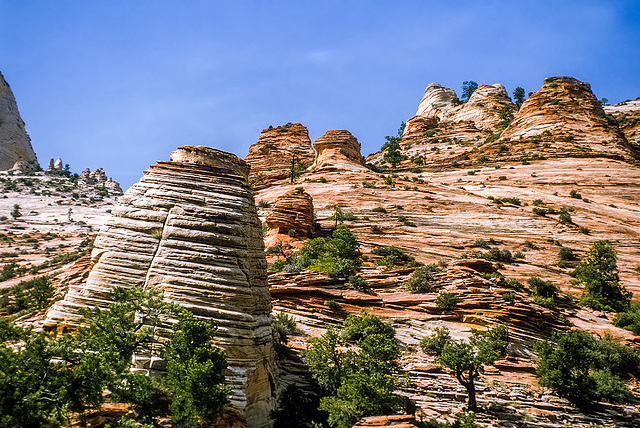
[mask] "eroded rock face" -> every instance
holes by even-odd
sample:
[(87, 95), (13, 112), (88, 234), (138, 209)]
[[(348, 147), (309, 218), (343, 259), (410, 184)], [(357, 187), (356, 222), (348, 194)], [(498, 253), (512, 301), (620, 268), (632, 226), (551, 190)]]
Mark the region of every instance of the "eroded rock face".
[(185, 146), (172, 153), (170, 162), (159, 162), (146, 171), (142, 179), (122, 196), (109, 221), (97, 237), (92, 255), (94, 266), (85, 284), (81, 286), (70, 286), (68, 294), (48, 312), (47, 326), (57, 323), (73, 326), (79, 318), (78, 310), (83, 307), (108, 306), (108, 293), (116, 286), (128, 287), (139, 286), (162, 289), (167, 300), (180, 304), (201, 317), (215, 320), (219, 327), (218, 344), (226, 350), (229, 367), (226, 381), (232, 388), (230, 412), (245, 422), (247, 427), (270, 427), (269, 413), (274, 405), (274, 353), (272, 344), (271, 301), (266, 279), (266, 265), (261, 227), (247, 180), (248, 168), (245, 162), (231, 154), (210, 148)]
[(640, 145), (640, 100), (622, 102), (617, 105), (603, 107), (606, 114), (618, 122), (620, 130), (624, 133), (627, 140), (630, 144), (636, 146)]
[(454, 122), (471, 121), (478, 130), (492, 130), (500, 121), (500, 113), (504, 107), (515, 113), (516, 108), (507, 93), (503, 85), (498, 84), (492, 85), (480, 85), (461, 109), (448, 119)]
[[(550, 143), (553, 149), (590, 152), (597, 152), (626, 158), (638, 156), (640, 146), (628, 142), (613, 120), (608, 120), (600, 103), (592, 92), (589, 84), (570, 77), (550, 77), (545, 80), (541, 89), (524, 102), (515, 119), (503, 133), (501, 139), (526, 139), (539, 136)], [(553, 142), (560, 143), (558, 147), (554, 146)]]
[[(25, 128), (25, 124), (20, 115), (14, 95), (9, 85), (0, 72), (0, 170), (7, 170), (12, 169), (17, 162), (25, 162), (34, 168), (38, 162), (34, 151), (31, 145), (30, 138), (26, 132)], [(20, 164), (20, 168), (24, 170), (24, 164)]]
[(275, 202), (274, 206), (266, 217), (266, 223), (270, 231), (279, 234), (289, 234), (289, 230), (295, 230), (295, 237), (306, 237), (313, 230), (314, 216), (314, 209), (312, 197), (302, 189), (294, 189), (279, 197)]
[(417, 110), (416, 116), (427, 117), (432, 117), (436, 116), (442, 120), (450, 110), (454, 108), (453, 100), (457, 98), (455, 91), (449, 88), (445, 88), (437, 83), (431, 83), (426, 87), (425, 92)]
[(267, 187), (275, 181), (289, 178), (292, 162), (295, 156), (296, 161), (305, 165), (311, 165), (316, 157), (311, 144), (307, 128), (299, 123), (290, 123), (276, 128), (270, 127), (263, 130), (256, 143), (251, 146), (245, 160), (251, 168), (249, 178), (255, 189)]
[(360, 152), (360, 145), (355, 137), (348, 130), (330, 130), (312, 142), (316, 153), (316, 158), (312, 168), (317, 170), (346, 169), (366, 169), (365, 165), (365, 161)]

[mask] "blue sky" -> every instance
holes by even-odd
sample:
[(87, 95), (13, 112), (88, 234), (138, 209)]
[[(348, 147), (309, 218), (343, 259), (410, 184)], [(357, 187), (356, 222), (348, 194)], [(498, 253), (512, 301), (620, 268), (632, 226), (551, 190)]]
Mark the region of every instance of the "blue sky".
[(75, 172), (102, 167), (126, 188), (138, 180), (145, 168), (159, 160), (165, 160), (178, 145), (206, 145), (244, 156), (264, 128), (291, 122), (303, 122), (313, 140), (329, 129), (348, 129), (360, 140), (364, 156), (378, 150), (387, 135), (395, 133), (401, 121), (414, 115), (426, 86), (433, 81), (459, 91), (464, 79), (488, 84), (503, 83), (510, 94), (517, 85), (533, 92), (539, 89), (546, 76), (569, 75), (590, 83), (596, 96), (614, 103), (640, 96), (640, 1), (523, 1), (390, 1), (275, 1), (56, 0), (0, 0), (0, 70), (12, 87), (40, 162), (45, 165), (50, 157), (61, 157)]

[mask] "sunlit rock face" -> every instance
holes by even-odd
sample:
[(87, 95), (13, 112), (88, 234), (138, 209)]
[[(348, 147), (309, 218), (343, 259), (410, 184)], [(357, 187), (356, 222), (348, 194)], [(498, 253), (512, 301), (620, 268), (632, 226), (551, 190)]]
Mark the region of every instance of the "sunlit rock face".
[(36, 166), (38, 162), (34, 151), (31, 145), (30, 138), (26, 132), (25, 128), (25, 124), (20, 115), (14, 95), (9, 85), (0, 73), (0, 170), (8, 170), (13, 168), (19, 162), (18, 170), (25, 170)]
[(457, 97), (455, 91), (449, 88), (446, 88), (437, 83), (431, 83), (426, 87), (425, 92), (417, 110), (416, 116), (423, 117), (437, 117), (440, 119), (444, 119), (448, 112), (455, 107), (453, 102)]
[(515, 113), (516, 109), (502, 84), (487, 85), (481, 84), (473, 93), (469, 99), (452, 117), (448, 119), (455, 123), (465, 121), (473, 122), (474, 126), (479, 130), (492, 130), (500, 121), (500, 112), (505, 108)]
[(365, 161), (361, 154), (361, 150), (360, 145), (355, 137), (347, 130), (331, 130), (314, 140), (313, 144), (316, 154), (316, 159), (311, 168), (317, 170), (356, 169), (366, 170)]
[(308, 166), (314, 162), (315, 154), (311, 144), (307, 128), (299, 123), (290, 123), (282, 126), (268, 128), (263, 130), (256, 143), (252, 145), (244, 159), (250, 165), (250, 181), (255, 189), (268, 187), (280, 180), (285, 180), (289, 178), (292, 164), (294, 162)]
[(49, 311), (47, 325), (51, 326), (55, 323), (71, 326), (77, 323), (79, 308), (109, 305), (108, 294), (116, 286), (128, 287), (139, 286), (163, 290), (166, 299), (186, 307), (201, 317), (214, 320), (219, 327), (218, 344), (227, 351), (228, 365), (227, 382), (233, 389), (229, 412), (234, 416), (228, 420), (241, 421), (249, 427), (271, 427), (269, 415), (274, 405), (274, 354), (272, 342), (271, 301), (266, 279), (266, 265), (261, 225), (247, 180), (248, 167), (244, 161), (231, 154), (210, 148), (184, 146), (172, 153), (170, 162), (159, 162), (144, 173), (144, 177), (120, 198), (110, 220), (97, 237), (92, 255), (94, 265), (85, 284), (70, 287), (66, 297)]
[(607, 118), (601, 105), (591, 90), (590, 84), (571, 77), (560, 76), (546, 78), (541, 89), (532, 95), (524, 102), (514, 120), (502, 134), (500, 139), (528, 139), (532, 137), (540, 137), (545, 141), (549, 141), (552, 149), (557, 148), (567, 153), (593, 156), (595, 153), (629, 159), (639, 157), (640, 147), (635, 141), (628, 141), (620, 130), (615, 120)]

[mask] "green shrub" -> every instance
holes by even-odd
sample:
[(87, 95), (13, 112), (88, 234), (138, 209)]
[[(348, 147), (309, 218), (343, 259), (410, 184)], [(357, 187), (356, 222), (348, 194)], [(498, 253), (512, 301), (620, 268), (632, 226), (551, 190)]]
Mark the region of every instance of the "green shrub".
[(51, 284), (51, 276), (42, 276), (26, 281), (22, 281), (18, 284), (14, 286), (0, 290), (0, 312), (9, 315), (20, 313), (25, 313), (36, 310), (41, 310), (47, 307), (54, 295), (54, 289)]
[(387, 246), (383, 247), (379, 247), (372, 250), (371, 253), (383, 257), (378, 263), (380, 265), (386, 266), (391, 268), (396, 266), (416, 267), (422, 265), (418, 262), (416, 262), (415, 258), (407, 254), (400, 249), (394, 246)]
[(463, 301), (457, 294), (453, 293), (445, 292), (441, 292), (437, 297), (435, 301), (436, 305), (439, 309), (445, 310), (449, 310), (454, 309), (457, 305)]
[(335, 311), (341, 309), (341, 305), (337, 302), (334, 300), (327, 300), (325, 303), (326, 306), (330, 309)]
[(559, 216), (558, 218), (560, 222), (569, 224), (572, 223), (572, 219), (570, 214), (566, 211), (562, 210), (559, 214)]
[(575, 256), (573, 252), (570, 248), (562, 246), (558, 253), (559, 260), (564, 261), (571, 261), (575, 259)]
[(629, 309), (625, 312), (618, 312), (615, 316), (612, 323), (616, 326), (632, 332), (635, 336), (640, 336), (640, 303), (632, 303)]
[(450, 335), (450, 330), (446, 327), (436, 327), (431, 335), (424, 337), (420, 342), (420, 346), (423, 351), (427, 354), (436, 355), (440, 355), (442, 351), (447, 344), (453, 340)]
[(545, 281), (538, 277), (532, 277), (527, 281), (530, 289), (534, 297), (551, 298), (557, 297), (558, 289), (553, 283), (549, 281)]
[(407, 290), (413, 293), (425, 293), (434, 291), (432, 283), (435, 274), (441, 271), (441, 268), (434, 264), (427, 264), (429, 265), (416, 267), (409, 280), (405, 283)]
[(296, 263), (303, 267), (307, 267), (312, 270), (325, 273), (333, 278), (346, 278), (360, 270), (362, 262), (362, 255), (359, 249), (359, 243), (348, 227), (341, 225), (333, 233), (330, 238), (321, 238), (309, 239), (301, 249), (298, 254)]
[(599, 310), (605, 310), (619, 312), (623, 312), (629, 308), (632, 294), (620, 283), (618, 272), (616, 250), (606, 241), (597, 241), (583, 257), (573, 274), (578, 282), (584, 284), (584, 291), (580, 301), (584, 305)]
[(373, 233), (379, 234), (377, 233), (382, 233), (382, 229), (377, 225), (372, 225), (370, 227), (370, 231)]
[(276, 315), (275, 319), (274, 328), (274, 341), (276, 346), (280, 347), (286, 345), (288, 341), (289, 336), (295, 332), (296, 326), (296, 322), (294, 318), (283, 312), (281, 312)]
[(610, 338), (606, 336), (602, 339), (596, 339), (587, 332), (575, 329), (565, 333), (554, 332), (550, 340), (541, 342), (536, 347), (539, 354), (539, 359), (536, 372), (540, 379), (540, 384), (550, 388), (560, 396), (583, 408), (591, 405), (594, 401), (603, 400), (614, 402), (626, 402), (633, 398), (620, 376), (638, 372), (640, 361), (637, 352), (616, 343)]
[(348, 277), (348, 282), (351, 286), (354, 289), (358, 291), (364, 292), (368, 292), (369, 290), (369, 284), (363, 277), (353, 275)]
[(570, 197), (576, 199), (582, 199), (582, 197), (580, 193), (579, 193), (575, 190), (571, 190), (570, 193)]
[(490, 247), (489, 243), (483, 239), (478, 239), (474, 241), (473, 247), (481, 248), (488, 249), (490, 248)]
[(387, 210), (383, 207), (376, 207), (371, 210), (374, 212), (383, 213), (387, 213)]

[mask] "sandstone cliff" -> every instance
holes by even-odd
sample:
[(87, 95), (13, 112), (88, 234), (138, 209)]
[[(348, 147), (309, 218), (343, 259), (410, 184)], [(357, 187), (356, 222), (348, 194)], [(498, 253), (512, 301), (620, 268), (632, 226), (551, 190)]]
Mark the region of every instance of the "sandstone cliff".
[(637, 147), (640, 146), (640, 100), (636, 99), (635, 101), (628, 101), (612, 106), (604, 106), (604, 110), (608, 117), (615, 120), (618, 124), (621, 131), (624, 133), (627, 140), (630, 144)]
[(629, 159), (640, 156), (639, 147), (635, 144), (630, 144), (618, 127), (616, 122), (608, 120), (600, 103), (592, 92), (589, 84), (570, 77), (550, 77), (545, 80), (541, 89), (529, 97), (524, 103), (513, 121), (500, 137), (502, 141), (511, 141), (522, 148), (533, 149), (542, 142), (549, 156), (582, 156), (591, 157), (595, 153)]
[(226, 350), (229, 364), (227, 382), (233, 388), (231, 410), (244, 419), (249, 427), (270, 427), (269, 413), (274, 403), (274, 377), (270, 296), (266, 281), (266, 266), (261, 228), (247, 181), (248, 169), (245, 162), (228, 153), (202, 147), (183, 146), (171, 154), (171, 162), (159, 162), (146, 171), (144, 177), (121, 197), (107, 224), (97, 237), (92, 255), (95, 264), (85, 284), (72, 286), (63, 300), (54, 305), (48, 313), (47, 325), (58, 323), (72, 326), (78, 321), (78, 308), (108, 305), (108, 292), (115, 286), (138, 286), (158, 288), (164, 291), (166, 299), (184, 306), (199, 316), (215, 320), (219, 327), (219, 345)]
[(244, 158), (251, 168), (249, 179), (254, 188), (258, 189), (267, 186), (275, 181), (289, 178), (293, 161), (301, 165), (310, 166), (316, 157), (309, 137), (307, 128), (299, 123), (290, 123), (276, 128), (270, 127), (263, 130), (256, 143), (251, 146), (248, 153)]
[(316, 152), (316, 159), (311, 168), (317, 170), (360, 169), (366, 169), (364, 159), (361, 154), (360, 149), (360, 145), (355, 137), (348, 130), (329, 130), (320, 137), (314, 140), (313, 145)]
[(22, 169), (35, 166), (38, 162), (29, 137), (25, 130), (25, 124), (20, 116), (14, 95), (9, 85), (0, 72), (0, 170), (7, 170), (13, 168), (17, 162), (25, 162), (29, 165), (22, 165)]

